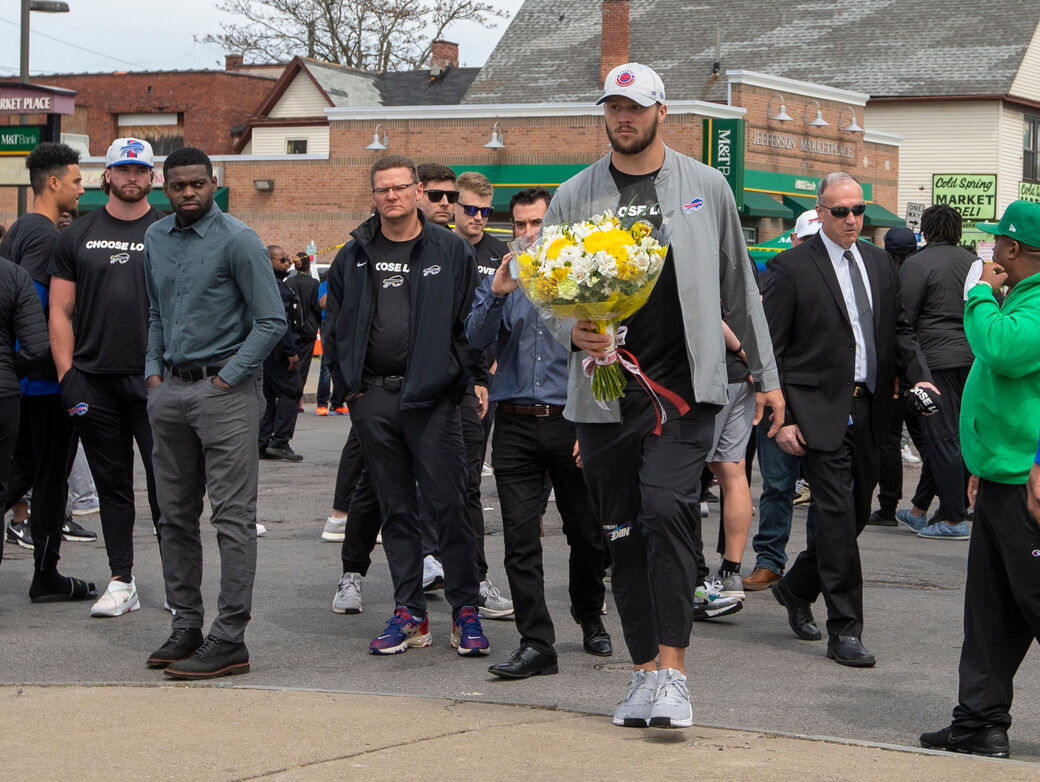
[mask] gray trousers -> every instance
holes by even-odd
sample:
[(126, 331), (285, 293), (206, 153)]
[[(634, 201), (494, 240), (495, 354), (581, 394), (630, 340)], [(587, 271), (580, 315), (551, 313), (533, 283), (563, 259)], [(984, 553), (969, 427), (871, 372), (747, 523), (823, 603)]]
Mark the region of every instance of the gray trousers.
[(196, 382), (182, 380), (165, 373), (163, 383), (148, 392), (148, 412), (154, 439), (153, 462), (161, 519), (158, 530), (167, 600), (173, 612), (172, 628), (203, 628), (204, 612), (201, 590), (203, 549), (199, 530), (204, 496), (208, 491), (211, 509), (211, 524), (216, 528), (221, 561), (221, 582), (217, 615), (209, 633), (226, 641), (241, 643), (250, 617), (256, 562), (256, 512), (258, 473), (258, 437), (261, 381), (258, 375), (227, 391), (213, 385), (210, 377)]

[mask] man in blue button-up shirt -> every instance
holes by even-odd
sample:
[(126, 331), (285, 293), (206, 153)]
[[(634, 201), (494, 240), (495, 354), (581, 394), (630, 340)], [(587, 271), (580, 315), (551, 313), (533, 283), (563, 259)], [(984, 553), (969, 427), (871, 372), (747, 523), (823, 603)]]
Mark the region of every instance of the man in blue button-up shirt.
[[(286, 329), (286, 319), (266, 248), (252, 229), (222, 212), (212, 201), (216, 183), (209, 158), (199, 149), (185, 148), (168, 155), (164, 165), (164, 190), (176, 213), (150, 226), (145, 237), (145, 277), (151, 306), (145, 368), (149, 415), (155, 444), (154, 466), (161, 521), (158, 528), (168, 604), (173, 612), (173, 631), (166, 643), (149, 657), (148, 664), (173, 678), (198, 679), (249, 672), (249, 658), (243, 639), (250, 616), (256, 557), (256, 517), (260, 382), (260, 367)], [(204, 497), (209, 493), (212, 525), (217, 528), (222, 568), (218, 615), (203, 640), (202, 555), (199, 526)]]
[[(554, 629), (545, 601), (540, 536), (541, 499), (546, 471), (552, 480), (565, 534), (571, 547), (569, 581), (572, 617), (582, 626), (584, 649), (591, 654), (608, 657), (613, 649), (600, 617), (604, 594), (603, 578), (607, 547), (593, 515), (581, 470), (576, 463), (576, 439), (574, 425), (562, 417), (567, 398), (567, 356), (509, 272), (509, 255), (494, 274), (480, 283), (466, 325), (466, 336), (477, 349), (497, 342), (498, 365), (488, 396), (498, 406), (492, 442), (492, 459), (502, 514), (506, 569), (522, 643), (508, 661), (490, 666), (489, 672), (508, 680), (558, 672)], [(529, 188), (514, 195), (509, 204), (515, 236), (537, 234), (551, 195), (542, 188)]]

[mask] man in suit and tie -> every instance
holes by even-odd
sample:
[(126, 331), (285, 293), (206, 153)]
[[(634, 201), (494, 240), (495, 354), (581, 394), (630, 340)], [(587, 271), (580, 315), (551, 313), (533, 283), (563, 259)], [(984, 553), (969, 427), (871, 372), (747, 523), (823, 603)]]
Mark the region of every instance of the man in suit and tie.
[(851, 175), (839, 171), (822, 178), (817, 190), (821, 232), (775, 260), (763, 299), (787, 407), (787, 418), (776, 440), (786, 453), (804, 456), (804, 466), (819, 514), (816, 534), (784, 577), (772, 587), (773, 595), (787, 610), (791, 627), (802, 640), (821, 639), (810, 606), (822, 592), (827, 606), (828, 657), (845, 666), (870, 667), (876, 660), (860, 641), (863, 623), (861, 562), (856, 538), (867, 522), (879, 470), (878, 447), (886, 436), (897, 376), (936, 393), (914, 334), (903, 315), (898, 290), (898, 278), (885, 252), (859, 239), (865, 206), (862, 188)]

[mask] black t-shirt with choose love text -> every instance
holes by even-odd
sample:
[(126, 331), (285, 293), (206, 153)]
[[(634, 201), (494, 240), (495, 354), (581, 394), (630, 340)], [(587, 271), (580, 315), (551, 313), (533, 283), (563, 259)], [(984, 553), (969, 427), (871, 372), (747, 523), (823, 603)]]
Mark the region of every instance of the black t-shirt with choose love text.
[(62, 232), (56, 243), (50, 264), (50, 275), (77, 284), (73, 325), (75, 340), (73, 366), (90, 373), (141, 375), (144, 369), (149, 313), (149, 301), (144, 279), (143, 252), (145, 232), (150, 225), (165, 216), (153, 206), (143, 217), (130, 221), (116, 219), (103, 207), (75, 221)]
[[(689, 403), (693, 403), (693, 391), (682, 316), (675, 273), (673, 254), (669, 248), (664, 264), (652, 293), (642, 308), (622, 323), (628, 328), (625, 348), (635, 356), (644, 374), (657, 383), (680, 395)], [(662, 224), (661, 211), (655, 185), (657, 171), (643, 175), (632, 175), (621, 172), (611, 165), (610, 172), (620, 193), (618, 214), (624, 229), (640, 221), (648, 222), (656, 229), (660, 229)], [(637, 381), (626, 373), (627, 381), (626, 391), (636, 391), (639, 387)]]
[(410, 340), (410, 295), (411, 283), (410, 256), (419, 237), (403, 242), (391, 241), (379, 232), (372, 243), (374, 258), (369, 260), (373, 265), (374, 280), (376, 288), (376, 305), (365, 358), (364, 369), (365, 374), (379, 376), (404, 375), (407, 369)]

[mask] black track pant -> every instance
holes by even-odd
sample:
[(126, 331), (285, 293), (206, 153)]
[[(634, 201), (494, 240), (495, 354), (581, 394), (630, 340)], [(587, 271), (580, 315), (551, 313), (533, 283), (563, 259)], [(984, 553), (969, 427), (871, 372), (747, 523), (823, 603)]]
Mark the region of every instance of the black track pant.
[(939, 497), (941, 518), (952, 524), (964, 521), (966, 509), (966, 486), (967, 476), (960, 449), (959, 426), (961, 399), (970, 367), (932, 370), (933, 382), (940, 391), (942, 403), (936, 415), (918, 418), (923, 438), (923, 449), (919, 446), (923, 459), (922, 472), (913, 501), (916, 507), (927, 509), (935, 495)]
[(287, 447), (293, 436), (297, 420), (300, 395), (300, 377), (297, 369), (289, 369), (287, 358), (278, 358), (268, 357), (263, 364), (263, 393), (265, 404), (259, 427), (259, 445), (261, 449), (271, 446)]
[[(0, 398), (0, 498), (6, 497), (6, 487), (19, 426), (20, 406), (20, 396), (15, 396)], [(0, 562), (2, 562), (3, 552), (3, 545), (6, 534), (0, 534)]]

